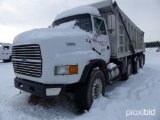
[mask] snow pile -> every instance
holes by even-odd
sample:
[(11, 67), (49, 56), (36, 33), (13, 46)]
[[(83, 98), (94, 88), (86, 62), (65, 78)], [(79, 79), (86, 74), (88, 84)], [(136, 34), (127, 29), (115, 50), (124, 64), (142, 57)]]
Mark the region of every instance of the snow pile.
[(72, 30), (74, 27), (76, 23), (76, 20), (72, 21), (63, 23), (58, 26), (56, 26), (52, 29), (56, 30), (60, 30), (59, 29), (61, 30), (66, 29)]
[(107, 68), (111, 70), (112, 69), (116, 67), (117, 65), (113, 63), (109, 63), (107, 66)]
[[(146, 48), (146, 52), (149, 53), (153, 53), (156, 52), (157, 48), (157, 47), (153, 48)], [(155, 53), (155, 54), (156, 54), (157, 53)]]
[[(105, 97), (100, 97), (99, 99), (95, 100), (91, 109), (91, 110), (82, 114), (78, 112), (78, 110), (74, 102), (74, 98), (70, 97), (60, 97), (49, 100), (46, 100), (34, 97), (24, 91), (20, 94), (19, 90), (14, 87), (14, 78), (13, 67), (11, 63), (6, 63), (0, 62), (0, 71), (1, 75), (0, 84), (1, 84), (0, 91), (0, 120), (160, 120), (160, 103), (159, 105), (160, 97), (160, 87), (159, 89), (160, 83), (160, 53), (155, 51), (157, 49), (146, 49), (146, 63), (143, 69), (140, 69), (138, 73), (130, 76), (129, 80), (124, 82), (118, 81), (112, 85), (106, 86), (106, 90)], [(155, 110), (155, 115), (130, 115), (126, 116), (126, 112), (136, 110), (140, 111), (145, 110)]]
[(61, 24), (60, 25), (53, 28), (45, 28), (35, 29), (21, 33), (15, 37), (13, 42), (14, 44), (18, 44), (20, 42), (22, 45), (22, 41), (25, 42), (29, 44), (29, 43), (33, 43), (34, 39), (35, 41), (40, 40), (45, 40), (46, 42), (46, 39), (53, 39), (54, 37), (58, 37), (62, 36), (66, 37), (73, 36), (81, 37), (87, 35), (88, 37), (89, 33), (88, 33), (76, 26), (75, 27), (75, 22), (77, 21), (71, 21), (69, 22), (68, 22)]

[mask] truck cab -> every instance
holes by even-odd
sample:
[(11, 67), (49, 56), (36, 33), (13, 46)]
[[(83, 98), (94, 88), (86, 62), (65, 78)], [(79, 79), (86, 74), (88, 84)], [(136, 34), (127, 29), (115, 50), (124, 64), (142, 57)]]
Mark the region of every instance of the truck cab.
[[(18, 62), (12, 64), (15, 64), (15, 70), (16, 76), (29, 79), (31, 81), (40, 82), (44, 84), (70, 84), (79, 82), (83, 71), (86, 66), (90, 60), (99, 59), (103, 60), (104, 62), (108, 63), (110, 59), (110, 45), (107, 27), (106, 23), (103, 18), (98, 15), (100, 15), (97, 9), (93, 7), (89, 6), (82, 7), (76, 8), (77, 13), (66, 16), (62, 16), (70, 13), (70, 11), (66, 11), (66, 12), (59, 15), (53, 23), (51, 28), (47, 28), (35, 30), (32, 30), (28, 32), (23, 33), (17, 36), (14, 41), (13, 54), (13, 61)], [(64, 68), (70, 65), (77, 65), (78, 69), (78, 73), (68, 76), (66, 72), (67, 68)], [(27, 64), (27, 63), (31, 66), (26, 70), (23, 69), (24, 72), (22, 72), (22, 68), (17, 65), (20, 64)], [(27, 73), (27, 70), (31, 67), (37, 67), (33, 63), (37, 63), (37, 66), (41, 68), (38, 73), (38, 67), (34, 72), (34, 68)], [(43, 37), (41, 33), (45, 33)], [(91, 12), (86, 11), (90, 9)], [(82, 9), (83, 11), (79, 13)], [(34, 36), (31, 35), (34, 34)]]

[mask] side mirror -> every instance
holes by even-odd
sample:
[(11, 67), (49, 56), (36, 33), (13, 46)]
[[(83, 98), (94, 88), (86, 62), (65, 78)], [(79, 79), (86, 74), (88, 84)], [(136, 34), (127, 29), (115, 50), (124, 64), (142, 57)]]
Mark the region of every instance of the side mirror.
[(108, 15), (108, 21), (107, 19), (108, 25), (108, 31), (111, 32), (115, 30), (115, 21), (116, 23), (115, 19), (115, 15), (111, 14)]

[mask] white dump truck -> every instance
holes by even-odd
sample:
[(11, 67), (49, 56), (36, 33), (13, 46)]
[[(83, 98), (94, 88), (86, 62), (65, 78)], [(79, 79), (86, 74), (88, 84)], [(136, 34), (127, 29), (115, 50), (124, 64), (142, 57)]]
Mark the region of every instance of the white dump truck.
[(77, 105), (82, 109), (89, 110), (92, 104), (93, 100), (105, 94), (105, 85), (116, 80), (120, 80), (124, 81), (128, 79), (130, 75), (138, 72), (139, 68), (143, 67), (145, 61), (144, 48), (144, 32), (139, 29), (122, 11), (118, 6), (116, 2), (113, 3), (112, 0), (108, 0), (93, 4), (79, 7), (64, 11), (56, 17), (50, 28), (35, 29), (22, 33), (15, 37), (13, 44), (13, 65), (16, 78), (14, 79), (15, 83), (15, 87), (24, 91), (31, 93), (31, 94), (45, 98), (51, 98), (55, 96), (67, 94), (65, 92), (70, 92), (74, 94)]
[(5, 62), (10, 62), (12, 57), (12, 44), (8, 43), (0, 43), (0, 60), (3, 60)]

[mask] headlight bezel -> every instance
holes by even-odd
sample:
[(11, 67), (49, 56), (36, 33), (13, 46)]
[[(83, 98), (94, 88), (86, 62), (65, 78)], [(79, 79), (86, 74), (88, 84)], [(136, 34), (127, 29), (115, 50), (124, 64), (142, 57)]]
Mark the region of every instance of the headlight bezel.
[(78, 74), (78, 65), (77, 64), (75, 65), (67, 65), (55, 66), (54, 71), (54, 75), (73, 75)]

